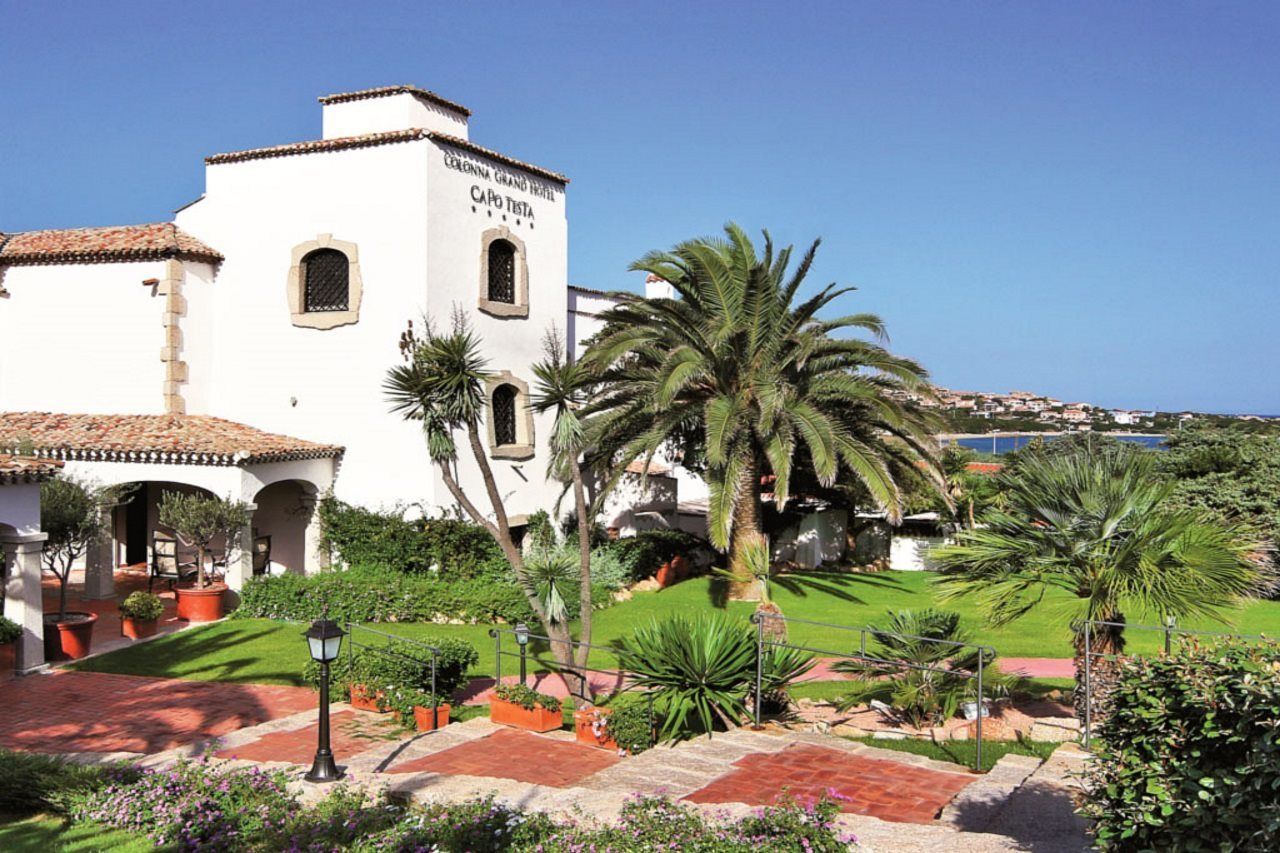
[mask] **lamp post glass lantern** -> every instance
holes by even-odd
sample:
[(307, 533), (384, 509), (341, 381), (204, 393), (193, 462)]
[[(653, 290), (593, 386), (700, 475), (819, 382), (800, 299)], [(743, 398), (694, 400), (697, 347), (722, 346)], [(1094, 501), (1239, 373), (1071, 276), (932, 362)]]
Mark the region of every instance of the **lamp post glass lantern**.
[(523, 622), (519, 622), (515, 627), (514, 632), (516, 640), (519, 646), (520, 662), (520, 684), (525, 685), (527, 676), (527, 649), (530, 637), (530, 630), (527, 624)]
[(345, 633), (337, 622), (323, 618), (314, 622), (305, 634), (312, 659), (320, 664), (320, 700), (318, 730), (318, 747), (311, 770), (304, 777), (306, 781), (318, 783), (332, 782), (341, 778), (342, 774), (336, 765), (330, 745), (329, 706), (329, 684), (330, 678), (329, 665), (338, 658)]

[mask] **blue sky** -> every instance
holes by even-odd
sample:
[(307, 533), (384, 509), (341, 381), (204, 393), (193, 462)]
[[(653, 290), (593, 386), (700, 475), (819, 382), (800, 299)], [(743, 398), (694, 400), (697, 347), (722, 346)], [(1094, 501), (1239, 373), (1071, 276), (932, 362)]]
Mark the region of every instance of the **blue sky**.
[(0, 231), (163, 220), (202, 191), (202, 157), (210, 153), (319, 137), (319, 94), (407, 81), (471, 106), (473, 140), (570, 175), (570, 280), (601, 289), (638, 286), (625, 265), (644, 252), (736, 221), (790, 243), (824, 237), (813, 283), (835, 280), (860, 287), (841, 307), (883, 314), (896, 350), (920, 359), (943, 385), (976, 389), (1025, 388), (1108, 405), (1280, 413), (1280, 50), (1280, 5), (1263, 3), (503, 3), (37, 3), (0, 0)]

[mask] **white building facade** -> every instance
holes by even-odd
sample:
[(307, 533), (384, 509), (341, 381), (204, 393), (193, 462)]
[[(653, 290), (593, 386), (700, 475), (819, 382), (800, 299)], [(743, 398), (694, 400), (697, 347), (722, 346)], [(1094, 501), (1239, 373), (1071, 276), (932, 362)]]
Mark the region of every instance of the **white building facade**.
[[(427, 455), (419, 427), (390, 412), (382, 386), (387, 369), (400, 361), (399, 338), (409, 321), (445, 324), (459, 311), (482, 339), (490, 372), (487, 451), (512, 520), (553, 505), (562, 488), (547, 478), (549, 416), (534, 415), (528, 401), (544, 334), (554, 325), (564, 334), (568, 319), (566, 177), (471, 143), (468, 109), (423, 89), (397, 86), (323, 97), (321, 139), (207, 157), (205, 194), (164, 224), (0, 234), (0, 449), (65, 461), (68, 473), (106, 483), (142, 483), (142, 505), (118, 513), (116, 539), (100, 558), (103, 565), (144, 560), (159, 495), (166, 487), (198, 489), (254, 503), (254, 523), (244, 536), (272, 535), (272, 562), (281, 570), (308, 571), (321, 564), (313, 503), (326, 490), (351, 503), (384, 507), (399, 504), (434, 513), (454, 503)], [(480, 495), (479, 471), (463, 452), (458, 471), (465, 489)]]

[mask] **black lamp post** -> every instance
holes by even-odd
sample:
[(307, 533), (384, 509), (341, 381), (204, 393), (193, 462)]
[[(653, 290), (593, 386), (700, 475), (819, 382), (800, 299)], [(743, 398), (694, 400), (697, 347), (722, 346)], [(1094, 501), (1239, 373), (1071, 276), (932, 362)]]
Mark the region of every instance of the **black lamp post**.
[(528, 625), (520, 621), (515, 627), (514, 632), (516, 640), (519, 646), (520, 659), (520, 682), (522, 686), (526, 683), (527, 663), (527, 649), (530, 637), (530, 631)]
[(307, 782), (326, 783), (338, 780), (343, 776), (335, 762), (330, 743), (329, 683), (330, 679), (329, 665), (338, 658), (345, 633), (337, 622), (323, 618), (314, 622), (305, 634), (312, 659), (320, 664), (320, 700), (318, 734), (318, 747), (311, 770), (303, 777)]

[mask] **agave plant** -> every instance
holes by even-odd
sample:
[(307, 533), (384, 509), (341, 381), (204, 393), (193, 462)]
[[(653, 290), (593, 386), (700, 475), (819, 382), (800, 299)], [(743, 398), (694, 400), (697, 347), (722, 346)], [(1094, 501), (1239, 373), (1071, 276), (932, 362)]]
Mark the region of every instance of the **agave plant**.
[(962, 702), (977, 700), (976, 672), (981, 658), (984, 673), (983, 696), (1005, 695), (1017, 678), (1001, 674), (992, 665), (995, 659), (993, 652), (969, 644), (971, 634), (960, 626), (958, 612), (931, 609), (892, 611), (883, 627), (874, 629), (866, 657), (836, 662), (832, 670), (853, 675), (861, 682), (836, 703), (841, 711), (876, 700), (886, 703), (905, 720), (917, 728), (941, 724), (956, 714)]
[(562, 624), (568, 619), (568, 608), (565, 597), (566, 589), (576, 582), (579, 568), (577, 554), (561, 548), (557, 549), (538, 549), (526, 559), (529, 580), (534, 584), (537, 597), (541, 603), (549, 620), (553, 623)]
[(659, 738), (663, 740), (677, 740), (735, 725), (746, 716), (745, 699), (754, 681), (756, 646), (752, 633), (744, 624), (718, 616), (701, 615), (695, 618), (676, 616), (660, 622), (655, 620), (616, 642), (615, 647), (620, 667), (634, 676), (634, 687), (653, 692), (655, 707), (663, 721)]

